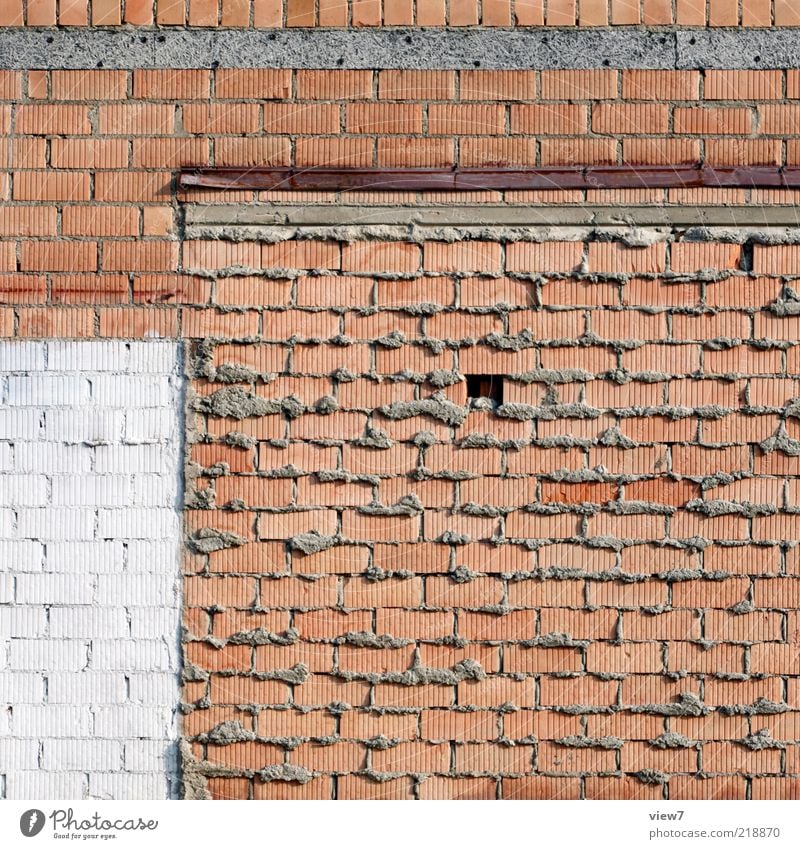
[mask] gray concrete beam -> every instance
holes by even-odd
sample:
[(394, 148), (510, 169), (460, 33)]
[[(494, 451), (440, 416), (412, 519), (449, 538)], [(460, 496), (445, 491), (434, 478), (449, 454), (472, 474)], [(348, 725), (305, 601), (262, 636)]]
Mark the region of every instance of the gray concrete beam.
[(283, 225), (294, 226), (359, 226), (363, 225), (468, 226), (608, 226), (634, 224), (638, 226), (717, 226), (739, 228), (788, 227), (800, 227), (800, 209), (794, 206), (635, 206), (617, 207), (593, 205), (551, 206), (494, 206), (486, 204), (442, 206), (395, 206), (293, 205), (229, 204), (219, 205), (193, 204), (189, 201), (185, 208), (187, 227), (220, 226), (251, 227)]
[(0, 69), (31, 69), (265, 67), (308, 68), (429, 68), (544, 69), (633, 68), (656, 69), (689, 68), (775, 68), (800, 66), (800, 38), (795, 30), (652, 30), (624, 27), (603, 29), (453, 29), (445, 30), (393, 29), (355, 29), (225, 30), (189, 29), (0, 29)]

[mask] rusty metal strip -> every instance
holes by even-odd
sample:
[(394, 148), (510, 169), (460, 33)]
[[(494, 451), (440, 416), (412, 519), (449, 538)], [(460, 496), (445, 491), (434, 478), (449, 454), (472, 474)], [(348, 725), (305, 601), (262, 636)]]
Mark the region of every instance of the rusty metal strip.
[(675, 188), (800, 188), (800, 167), (746, 166), (712, 166), (699, 164), (675, 166), (589, 166), (583, 167), (555, 166), (532, 168), (329, 168), (325, 167), (225, 168), (208, 167), (184, 168), (178, 176), (181, 189), (212, 188), (231, 190), (296, 190), (337, 191), (360, 190), (393, 191), (436, 191)]

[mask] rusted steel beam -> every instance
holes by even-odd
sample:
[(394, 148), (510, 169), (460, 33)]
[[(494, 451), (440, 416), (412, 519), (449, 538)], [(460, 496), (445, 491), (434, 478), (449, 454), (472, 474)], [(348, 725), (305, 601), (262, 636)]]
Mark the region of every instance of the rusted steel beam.
[(554, 166), (535, 168), (326, 168), (277, 167), (273, 168), (244, 168), (188, 167), (181, 170), (179, 177), (180, 189), (213, 188), (231, 190), (310, 190), (451, 191), (561, 189), (681, 188), (706, 187), (769, 188), (800, 188), (800, 167), (744, 166), (713, 166), (697, 164), (674, 166)]

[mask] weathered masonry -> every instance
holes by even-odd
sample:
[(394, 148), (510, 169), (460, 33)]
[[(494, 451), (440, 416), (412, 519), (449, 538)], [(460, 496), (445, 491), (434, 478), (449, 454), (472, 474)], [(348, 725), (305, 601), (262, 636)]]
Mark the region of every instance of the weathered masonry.
[[(449, 4), (440, 21), (430, 4), (354, 3), (340, 22), (325, 4), (110, 2), (3, 6), (0, 52), (0, 796), (21, 797), (795, 799), (800, 787), (800, 283), (798, 192), (787, 177), (799, 164), (800, 71), (790, 3), (711, 3), (696, 20), (682, 3)], [(527, 169), (555, 166), (573, 170), (587, 185), (453, 190), (311, 189), (197, 186), (180, 177), (196, 169)], [(661, 167), (679, 174), (698, 162), (722, 172), (782, 174), (774, 186), (734, 179), (724, 187), (610, 187), (591, 180), (593, 167)]]

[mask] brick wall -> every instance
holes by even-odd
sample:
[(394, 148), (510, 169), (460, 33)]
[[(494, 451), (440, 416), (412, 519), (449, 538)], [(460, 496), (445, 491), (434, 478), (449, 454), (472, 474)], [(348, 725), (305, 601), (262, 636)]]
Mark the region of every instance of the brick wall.
[[(797, 460), (797, 234), (789, 227), (758, 227), (756, 206), (792, 206), (796, 193), (764, 190), (577, 191), (435, 194), (176, 192), (175, 173), (180, 164), (418, 165), (640, 162), (797, 163), (798, 72), (506, 71), (218, 71), (7, 72), (0, 77), (4, 201), (0, 214), (0, 328), (6, 337), (183, 339), (191, 384), (185, 529), (183, 734), (190, 744), (183, 764), (197, 795), (240, 798), (573, 798), (791, 798), (798, 785)], [(672, 227), (491, 227), (478, 220), (484, 205), (542, 210), (616, 204), (623, 222), (633, 206), (749, 208), (748, 218), (725, 230)], [(347, 210), (418, 205), (473, 209), (475, 223), (442, 227), (254, 225), (245, 219), (277, 206), (309, 209), (336, 225)], [(504, 377), (502, 406), (468, 402), (466, 375)], [(244, 218), (220, 224), (229, 204), (245, 204)]]
[(411, 26), (430, 27), (508, 26), (595, 27), (643, 24), (649, 26), (667, 25), (725, 27), (783, 27), (800, 25), (800, 11), (793, 0), (641, 0), (460, 0), (456, 2), (435, 0), (353, 0), (349, 3), (332, 0), (158, 0), (87, 0), (4, 0), (0, 15), (0, 26), (115, 26), (126, 24), (137, 26), (256, 27), (270, 28), (293, 27), (347, 27)]
[(0, 798), (164, 798), (175, 794), (178, 670), (178, 572), (179, 522), (175, 510), (180, 435), (177, 415), (179, 403), (174, 342), (5, 341), (0, 344), (0, 367), (3, 389), (0, 410), (0, 705)]

